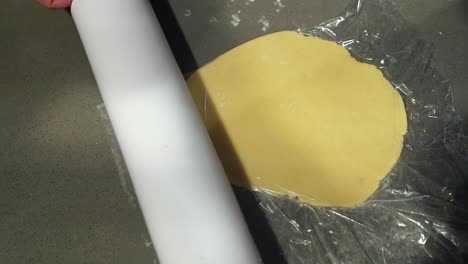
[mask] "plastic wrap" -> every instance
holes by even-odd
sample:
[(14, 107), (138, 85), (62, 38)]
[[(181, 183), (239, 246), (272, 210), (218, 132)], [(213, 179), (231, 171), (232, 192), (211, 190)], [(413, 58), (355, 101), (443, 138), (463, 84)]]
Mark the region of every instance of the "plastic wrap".
[[(408, 23), (400, 10), (393, 2), (384, 0), (358, 0), (340, 15), (317, 26), (299, 30), (303, 34), (334, 41), (346, 48), (357, 60), (376, 65), (404, 98), (408, 119), (408, 129), (401, 158), (387, 177), (383, 180), (379, 189), (369, 200), (355, 208), (319, 208), (304, 204), (289, 196), (274, 196), (262, 191), (253, 192), (234, 188), (265, 263), (285, 263), (294, 264), (317, 263), (465, 263), (468, 237), (468, 195), (466, 188), (468, 181), (467, 145), (462, 130), (462, 119), (455, 113), (450, 81), (444, 78), (436, 69), (433, 59), (433, 46), (419, 37), (417, 31)], [(130, 193), (129, 184), (123, 176), (122, 181), (126, 191)], [(113, 150), (119, 164), (119, 151)], [(120, 174), (126, 173), (122, 166)], [(271, 228), (272, 234), (265, 230)]]

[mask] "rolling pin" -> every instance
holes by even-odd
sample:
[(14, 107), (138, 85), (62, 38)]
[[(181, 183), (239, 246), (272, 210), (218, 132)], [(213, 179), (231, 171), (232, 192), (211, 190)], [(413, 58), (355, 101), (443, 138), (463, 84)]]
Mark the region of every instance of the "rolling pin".
[(72, 15), (83, 43), (127, 166), (152, 240), (161, 264), (261, 264), (260, 258), (219, 160), (199, 116), (150, 3), (146, 0), (74, 0), (71, 9)]

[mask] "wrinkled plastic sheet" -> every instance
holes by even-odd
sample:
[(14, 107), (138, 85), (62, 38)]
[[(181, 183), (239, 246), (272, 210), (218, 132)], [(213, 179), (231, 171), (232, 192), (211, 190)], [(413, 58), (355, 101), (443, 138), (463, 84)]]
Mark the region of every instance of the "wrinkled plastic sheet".
[[(355, 208), (320, 208), (304, 204), (291, 196), (275, 196), (263, 191), (252, 192), (238, 188), (234, 189), (263, 258), (266, 264), (275, 263), (303, 264), (315, 263), (463, 263), (468, 241), (468, 200), (466, 188), (468, 177), (467, 143), (462, 130), (462, 119), (455, 113), (451, 83), (437, 71), (433, 58), (433, 47), (430, 43), (420, 38), (417, 31), (408, 23), (400, 10), (393, 2), (385, 0), (359, 0), (346, 9), (342, 15), (324, 22), (317, 26), (299, 30), (302, 34), (336, 42), (347, 49), (357, 60), (377, 66), (403, 97), (408, 117), (408, 129), (401, 158), (387, 177), (383, 180), (379, 189), (369, 200)], [(99, 106), (110, 140), (111, 149), (115, 157), (124, 190), (128, 193), (130, 202), (137, 203), (125, 165), (103, 106)], [(272, 237), (264, 231), (266, 224), (272, 232)], [(259, 222), (258, 218), (265, 218), (266, 222)], [(277, 251), (278, 255), (267, 251)]]

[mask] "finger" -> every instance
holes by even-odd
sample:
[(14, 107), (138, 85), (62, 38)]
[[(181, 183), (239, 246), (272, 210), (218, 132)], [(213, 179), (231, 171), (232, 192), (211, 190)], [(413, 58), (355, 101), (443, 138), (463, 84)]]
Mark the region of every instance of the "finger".
[(63, 8), (67, 8), (71, 6), (72, 2), (72, 0), (35, 0), (39, 3), (44, 6), (48, 8), (58, 9)]

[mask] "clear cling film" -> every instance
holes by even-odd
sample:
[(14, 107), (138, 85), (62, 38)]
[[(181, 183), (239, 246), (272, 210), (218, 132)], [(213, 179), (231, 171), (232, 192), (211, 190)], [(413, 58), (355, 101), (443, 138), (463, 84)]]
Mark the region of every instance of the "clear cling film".
[[(293, 197), (272, 195), (260, 190), (253, 192), (235, 187), (234, 189), (257, 245), (266, 263), (310, 264), (323, 263), (463, 263), (467, 262), (468, 242), (468, 142), (463, 133), (463, 120), (455, 111), (451, 82), (439, 73), (433, 58), (434, 49), (431, 43), (420, 37), (420, 33), (408, 21), (395, 3), (387, 0), (357, 0), (338, 16), (313, 27), (298, 29), (301, 34), (333, 41), (346, 48), (356, 60), (377, 66), (403, 98), (408, 119), (408, 128), (400, 160), (382, 182), (378, 190), (365, 202), (354, 208), (315, 207), (302, 203)], [(124, 166), (119, 166), (122, 183), (132, 203), (137, 203)], [(116, 141), (110, 140), (117, 163), (123, 163)], [(278, 251), (277, 257), (265, 258), (265, 251)], [(100, 107), (103, 121), (110, 127), (104, 109)], [(275, 240), (276, 247), (265, 240)], [(108, 131), (111, 138), (113, 131)]]

